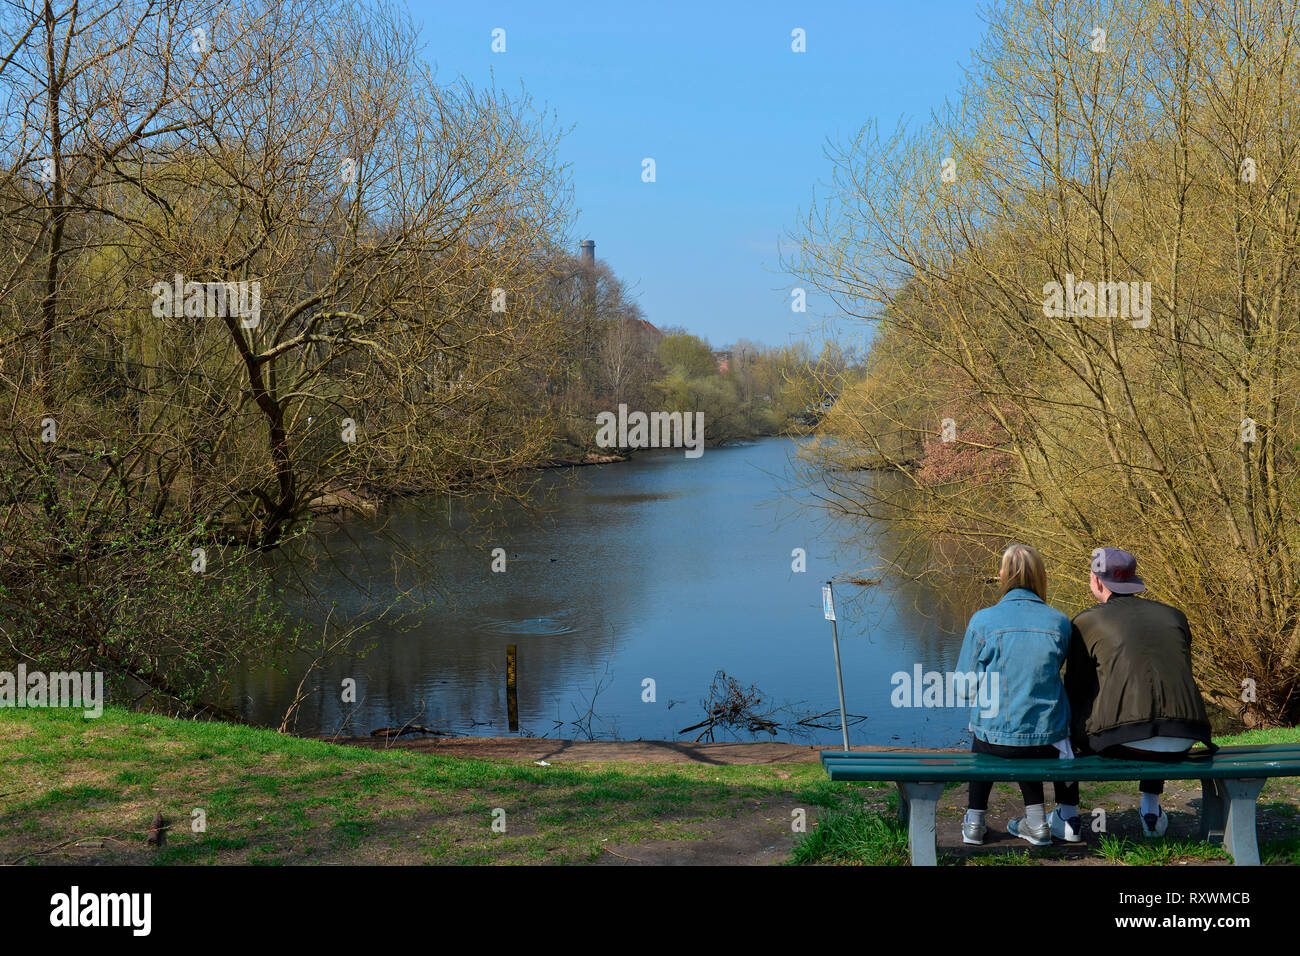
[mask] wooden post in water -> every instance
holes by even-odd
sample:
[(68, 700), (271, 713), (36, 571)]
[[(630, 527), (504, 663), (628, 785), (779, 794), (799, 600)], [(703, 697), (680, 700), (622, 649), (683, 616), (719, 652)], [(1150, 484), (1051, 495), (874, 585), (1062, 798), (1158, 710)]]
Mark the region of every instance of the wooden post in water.
[(518, 731), (517, 673), (517, 650), (516, 645), (507, 645), (507, 691), (508, 725), (510, 731), (514, 732)]

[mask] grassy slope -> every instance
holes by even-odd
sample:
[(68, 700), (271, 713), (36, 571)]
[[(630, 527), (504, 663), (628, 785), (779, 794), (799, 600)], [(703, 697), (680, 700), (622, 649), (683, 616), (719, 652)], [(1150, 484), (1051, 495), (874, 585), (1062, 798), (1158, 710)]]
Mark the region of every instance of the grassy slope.
[[(689, 765), (561, 764), (553, 767), (345, 747), (226, 724), (179, 721), (110, 708), (96, 721), (69, 712), (0, 710), (0, 861), (75, 839), (105, 843), (102, 848), (66, 847), (39, 858), (106, 862), (405, 863), (586, 862), (602, 858), (602, 843), (614, 845), (650, 839), (698, 837), (711, 826), (780, 798), (796, 801), (815, 819), (815, 807), (837, 806), (852, 799), (846, 788), (830, 784), (818, 764), (765, 767)], [(148, 852), (141, 839), (156, 809), (175, 824), (163, 852)], [(207, 833), (191, 833), (191, 813), (196, 806), (206, 813)], [(493, 809), (506, 810), (506, 833), (491, 831)], [(879, 787), (879, 803), (884, 807), (888, 789)]]
[[(178, 721), (111, 708), (95, 721), (73, 712), (0, 710), (0, 862), (45, 849), (25, 862), (288, 863), (428, 863), (591, 862), (603, 858), (603, 847), (665, 839), (700, 839), (719, 826), (766, 825), (754, 811), (775, 805), (807, 807), (811, 831), (794, 852), (797, 862), (906, 863), (906, 845), (890, 815), (893, 785), (831, 785), (817, 763), (768, 766), (589, 764), (534, 765), (343, 747), (224, 724)], [(1111, 841), (1097, 851), (1114, 862), (1164, 862), (1188, 853), (1214, 856), (1213, 848), (1179, 850), (1130, 847)], [(141, 838), (156, 809), (174, 823), (165, 849), (150, 852)], [(1300, 729), (1247, 733), (1223, 743), (1262, 743), (1300, 740)], [(194, 807), (206, 813), (207, 832), (191, 832)], [(506, 833), (490, 828), (496, 807), (505, 810)], [(789, 811), (782, 809), (771, 825), (788, 830)], [(1300, 848), (1275, 848), (1300, 863)]]

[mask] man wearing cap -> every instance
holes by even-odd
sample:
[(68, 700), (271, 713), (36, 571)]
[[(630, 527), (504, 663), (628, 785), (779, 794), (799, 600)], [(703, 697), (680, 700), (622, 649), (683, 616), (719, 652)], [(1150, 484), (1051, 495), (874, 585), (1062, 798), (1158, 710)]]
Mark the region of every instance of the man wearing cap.
[[(1183, 612), (1169, 605), (1136, 596), (1146, 588), (1137, 573), (1135, 556), (1119, 548), (1098, 548), (1091, 557), (1090, 590), (1099, 603), (1075, 616), (1063, 678), (1072, 713), (1074, 742), (1081, 751), (1112, 757), (1147, 760), (1180, 760), (1199, 740), (1215, 750), (1204, 702), (1192, 674), (1189, 625)], [(1140, 780), (1142, 832), (1147, 837), (1163, 836), (1168, 830), (1168, 817), (1158, 804), (1164, 781)], [(1077, 807), (1058, 807), (1051, 817), (1053, 836), (1078, 843)]]

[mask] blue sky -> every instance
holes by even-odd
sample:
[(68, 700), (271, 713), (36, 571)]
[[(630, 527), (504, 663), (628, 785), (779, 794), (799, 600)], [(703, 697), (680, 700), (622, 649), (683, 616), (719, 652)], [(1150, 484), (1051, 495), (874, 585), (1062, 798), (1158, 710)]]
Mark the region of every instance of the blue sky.
[[(681, 325), (721, 346), (742, 337), (775, 345), (789, 341), (831, 314), (831, 304), (810, 295), (806, 316), (790, 311), (791, 278), (783, 272), (777, 241), (791, 230), (831, 168), (823, 153), (827, 138), (847, 138), (873, 117), (890, 129), (901, 118), (923, 119), (956, 91), (985, 27), (975, 0), (943, 2), (760, 2), (564, 3), (407, 1), (441, 79), (463, 75), (478, 84), (517, 90), (520, 82), (571, 131), (561, 146), (561, 159), (570, 164), (578, 213), (573, 239), (595, 239), (597, 254), (632, 288), (648, 319), (659, 326)], [(657, 182), (644, 184), (640, 176), (643, 157), (655, 158)], [(805, 30), (807, 52), (793, 53), (791, 31)], [(505, 53), (492, 53), (492, 30), (505, 29)]]

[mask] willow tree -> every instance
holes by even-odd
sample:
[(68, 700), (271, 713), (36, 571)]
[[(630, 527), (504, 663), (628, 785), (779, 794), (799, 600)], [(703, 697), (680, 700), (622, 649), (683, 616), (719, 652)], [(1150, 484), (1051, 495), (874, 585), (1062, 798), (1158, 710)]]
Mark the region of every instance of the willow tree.
[(889, 467), (901, 478), (839, 484), (838, 507), (891, 521), (911, 534), (900, 563), (937, 551), (975, 556), (974, 570), (1012, 539), (1036, 544), (1049, 556), (1071, 602), (1083, 604), (1089, 555), (1094, 546), (1119, 545), (1135, 552), (1153, 596), (1184, 608), (1193, 624), (1197, 673), (1210, 697), (1253, 724), (1300, 721), (1300, 528), (1297, 524), (1297, 425), (1300, 187), (1300, 10), (1295, 3), (1042, 2), (1010, 2), (994, 10), (964, 90), (931, 124), (884, 135), (872, 126), (836, 152), (833, 187), (808, 216), (797, 267), (846, 310), (875, 327), (874, 374), (842, 399), (817, 446), (821, 462)]

